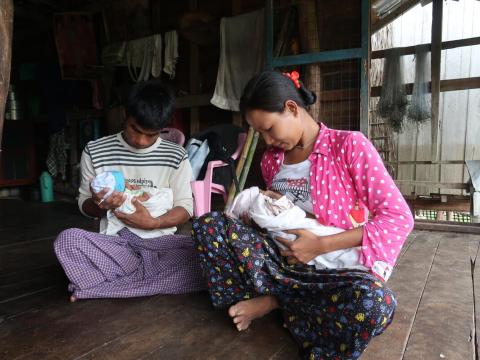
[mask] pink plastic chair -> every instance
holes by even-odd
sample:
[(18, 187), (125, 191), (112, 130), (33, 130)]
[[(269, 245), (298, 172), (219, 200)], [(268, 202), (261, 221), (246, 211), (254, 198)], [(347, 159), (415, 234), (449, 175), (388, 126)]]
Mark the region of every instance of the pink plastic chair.
[(182, 131), (179, 130), (175, 128), (163, 128), (161, 131), (160, 136), (161, 138), (175, 143), (181, 146), (183, 146), (185, 141), (185, 137)]
[[(227, 166), (228, 164), (220, 160), (217, 160), (208, 162), (204, 180), (191, 182), (191, 186), (194, 199), (194, 215), (198, 217), (211, 211), (211, 193), (222, 194), (225, 204), (227, 200), (227, 190), (223, 185), (217, 184), (212, 182), (213, 173), (213, 169), (220, 167)], [(246, 140), (247, 134), (245, 133), (239, 133), (237, 141), (237, 147), (235, 153), (231, 156), (235, 160), (240, 156)]]

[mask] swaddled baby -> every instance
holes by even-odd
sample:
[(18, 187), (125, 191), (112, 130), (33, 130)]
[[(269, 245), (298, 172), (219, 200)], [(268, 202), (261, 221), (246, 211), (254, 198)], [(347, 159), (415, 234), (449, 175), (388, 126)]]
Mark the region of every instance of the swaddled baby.
[[(345, 231), (342, 229), (329, 226), (325, 226), (319, 223), (314, 219), (308, 218), (304, 210), (297, 206), (285, 196), (275, 199), (266, 195), (266, 193), (261, 193), (258, 187), (252, 187), (241, 192), (234, 200), (231, 206), (227, 211), (227, 215), (231, 216), (238, 219), (246, 212), (252, 220), (262, 228), (267, 230), (274, 240), (278, 236), (291, 241), (295, 240), (296, 236), (292, 234), (285, 233), (284, 230), (301, 229), (305, 229), (319, 236), (324, 236), (336, 234)], [(313, 265), (318, 269), (354, 268), (357, 269), (368, 270), (359, 261), (360, 247), (351, 248), (338, 250), (320, 255), (307, 264)], [(285, 248), (282, 244), (276, 241), (277, 245), (281, 248)]]
[[(140, 188), (129, 184), (124, 178), (122, 173), (118, 171), (109, 171), (98, 174), (92, 181), (91, 185), (93, 192), (98, 193), (105, 188), (110, 189), (103, 198), (108, 198), (114, 191), (123, 192), (125, 196), (125, 201), (117, 210), (126, 214), (130, 214), (136, 211), (135, 206), (131, 203), (134, 197), (147, 209), (152, 217), (157, 217), (163, 215), (173, 207), (173, 194), (171, 189), (167, 188), (142, 187)], [(103, 233), (107, 235), (116, 235), (118, 231), (125, 227), (137, 235), (143, 238), (152, 238), (175, 233), (175, 229), (171, 228), (147, 230), (130, 227), (117, 218), (112, 210), (108, 210), (106, 218), (107, 220), (107, 225)]]

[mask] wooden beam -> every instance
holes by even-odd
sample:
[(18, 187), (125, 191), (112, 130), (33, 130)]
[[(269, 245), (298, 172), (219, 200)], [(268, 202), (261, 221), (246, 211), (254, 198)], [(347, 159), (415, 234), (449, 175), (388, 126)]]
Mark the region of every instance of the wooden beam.
[[(465, 78), (442, 80), (440, 82), (440, 92), (454, 91), (463, 90), (475, 89), (480, 88), (480, 77), (474, 77), (470, 78)], [(377, 97), (381, 96), (381, 86), (376, 86), (371, 88), (370, 97)], [(411, 95), (413, 90), (413, 83), (404, 84), (405, 88), (405, 92), (407, 95)], [(428, 88), (429, 92), (431, 92), (431, 84), (429, 81)]]
[(266, 0), (265, 3), (265, 35), (264, 33), (265, 39), (265, 70), (273, 70), (274, 65), (273, 64), (273, 44), (274, 40), (273, 31), (273, 0)]
[(0, 157), (1, 155), (1, 148), (3, 131), (5, 110), (7, 97), (10, 81), (11, 60), (12, 50), (13, 21), (14, 15), (14, 6), (12, 0), (0, 0), (0, 79)]
[(431, 52), (431, 116), (432, 114), (431, 123), (431, 140), (432, 144), (431, 151), (431, 156), (432, 160), (438, 160), (439, 155), (438, 142), (439, 129), (440, 125), (439, 120), (440, 87), (441, 69), (441, 58), (442, 30), (443, 8), (443, 0), (433, 0), (432, 13), (432, 29)]
[(362, 58), (362, 48), (353, 48), (349, 49), (333, 50), (310, 53), (306, 53), (297, 55), (292, 55), (272, 58), (273, 67), (283, 67), (297, 65), (305, 65), (315, 63), (319, 63), (335, 61), (347, 60), (359, 58)]
[(397, 18), (418, 4), (421, 0), (404, 0), (398, 8), (383, 18), (371, 24), (371, 29), (372, 35), (379, 30), (396, 19)]
[[(389, 52), (394, 51), (398, 52), (401, 55), (410, 55), (415, 54), (416, 49), (419, 47), (425, 47), (429, 51), (431, 51), (431, 44), (419, 44), (419, 45), (404, 47), (398, 47), (381, 50), (372, 51), (371, 56), (372, 59), (376, 59), (385, 58)], [(441, 46), (442, 50), (452, 49), (460, 47), (472, 46), (480, 44), (480, 37), (472, 37), (474, 38), (469, 38), (442, 42)]]
[[(231, 0), (232, 8), (232, 15), (234, 16), (238, 15), (242, 13), (242, 0)], [(232, 123), (237, 126), (242, 127), (243, 123), (243, 119), (240, 113), (240, 112), (233, 111), (232, 114)]]
[[(190, 94), (194, 96), (198, 94), (199, 88), (199, 48), (197, 44), (190, 42)], [(194, 134), (198, 132), (200, 128), (199, 111), (198, 107), (191, 107), (190, 112), (190, 135)], [(192, 11), (196, 10), (198, 7), (198, 0), (189, 0), (189, 10)]]
[(479, 234), (480, 236), (480, 226), (478, 225), (466, 223), (462, 224), (457, 224), (449, 222), (437, 222), (429, 221), (415, 220), (415, 224), (414, 226), (415, 230), (443, 231), (450, 232), (460, 233)]
[(423, 186), (435, 188), (457, 189), (468, 190), (469, 188), (467, 184), (463, 183), (448, 183), (429, 181), (404, 180), (397, 180), (394, 182), (398, 185), (408, 185)]
[(369, 79), (371, 59), (370, 58), (371, 47), (370, 24), (370, 0), (362, 0), (361, 5), (361, 47), (362, 55), (360, 63), (360, 130), (365, 136), (369, 137), (369, 113), (370, 83)]
[(385, 162), (391, 164), (396, 163), (402, 165), (453, 165), (464, 165), (466, 161), (462, 160), (452, 160), (432, 161), (424, 161), (414, 160), (411, 160), (407, 161), (397, 161)]

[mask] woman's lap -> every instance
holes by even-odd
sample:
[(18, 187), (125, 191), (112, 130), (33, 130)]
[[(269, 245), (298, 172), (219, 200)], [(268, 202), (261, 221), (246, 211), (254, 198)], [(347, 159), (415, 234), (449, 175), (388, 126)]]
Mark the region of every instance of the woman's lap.
[(279, 302), (284, 316), (285, 323), (294, 337), (301, 346), (308, 349), (310, 354), (315, 357), (328, 357), (341, 355), (342, 350), (347, 357), (357, 358), (372, 337), (381, 333), (391, 321), (396, 304), (392, 292), (383, 283), (367, 272), (351, 270), (334, 270), (320, 271), (308, 266), (296, 266), (288, 265), (279, 254), (273, 242), (237, 221), (226, 218), (223, 214), (214, 212), (194, 220), (193, 228), (194, 236), (200, 255), (201, 265), (208, 282), (209, 291), (213, 304), (217, 307), (226, 307), (239, 301), (262, 295), (274, 295)]

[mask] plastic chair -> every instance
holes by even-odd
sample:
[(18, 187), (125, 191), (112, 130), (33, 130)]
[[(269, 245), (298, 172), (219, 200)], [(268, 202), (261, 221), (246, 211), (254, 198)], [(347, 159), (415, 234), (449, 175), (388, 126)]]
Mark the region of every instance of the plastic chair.
[[(214, 168), (227, 166), (228, 164), (220, 160), (216, 160), (208, 162), (204, 180), (199, 181), (199, 180), (190, 182), (194, 199), (194, 215), (198, 217), (211, 211), (211, 193), (222, 194), (225, 204), (227, 200), (227, 190), (223, 185), (217, 184), (212, 182), (213, 172)], [(237, 147), (232, 157), (235, 161), (240, 156), (247, 137), (247, 133), (239, 133), (237, 141)]]
[(175, 128), (168, 128), (168, 127), (162, 129), (160, 135), (161, 138), (175, 143), (181, 146), (183, 146), (185, 141), (185, 137), (182, 131), (179, 130)]

